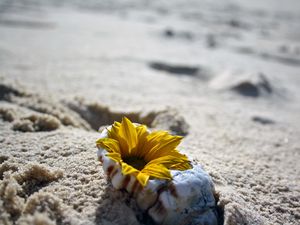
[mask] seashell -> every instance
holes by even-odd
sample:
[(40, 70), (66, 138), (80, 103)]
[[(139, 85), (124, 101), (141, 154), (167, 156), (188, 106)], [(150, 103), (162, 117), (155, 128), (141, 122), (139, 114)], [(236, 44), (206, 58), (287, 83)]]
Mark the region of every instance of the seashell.
[[(173, 177), (171, 181), (155, 179), (151, 179), (145, 187), (142, 187), (135, 177), (132, 175), (122, 175), (121, 166), (110, 158), (106, 156), (107, 151), (105, 149), (98, 147), (97, 156), (98, 154), (98, 159), (102, 164), (104, 171), (110, 179), (113, 187), (119, 190), (124, 189), (136, 200), (138, 207), (149, 215), (156, 224), (198, 224), (217, 225), (218, 223), (216, 208), (216, 202), (214, 196), (214, 187), (211, 179), (209, 176), (199, 165), (193, 164), (193, 168), (185, 171), (171, 170), (172, 177)], [(107, 137), (107, 131), (105, 128), (101, 133), (100, 138), (104, 138)]]

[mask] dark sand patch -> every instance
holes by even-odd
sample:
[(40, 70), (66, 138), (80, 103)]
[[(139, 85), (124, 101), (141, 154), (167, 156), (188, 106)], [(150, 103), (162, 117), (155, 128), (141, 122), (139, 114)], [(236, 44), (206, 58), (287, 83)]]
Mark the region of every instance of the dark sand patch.
[(254, 116), (250, 119), (252, 119), (252, 121), (259, 123), (263, 125), (275, 124), (275, 121), (271, 119), (265, 117), (259, 116)]
[(150, 62), (149, 65), (149, 67), (155, 70), (167, 72), (172, 74), (181, 75), (196, 76), (200, 69), (196, 66), (177, 65), (172, 65), (167, 63), (157, 62)]
[(162, 33), (164, 37), (171, 39), (175, 38), (188, 40), (190, 41), (194, 39), (194, 35), (191, 32), (187, 31), (178, 31), (172, 28), (168, 28), (164, 29)]
[(254, 80), (247, 79), (243, 80), (241, 80), (237, 83), (231, 87), (231, 91), (232, 90), (240, 94), (241, 95), (248, 97), (258, 97), (262, 95), (263, 93), (270, 94), (273, 92), (273, 88), (272, 88), (270, 83), (265, 76), (266, 75), (260, 74), (258, 74), (257, 78)]
[(210, 87), (217, 90), (227, 90), (232, 91), (237, 94), (241, 96), (254, 98), (271, 96), (277, 92), (273, 84), (272, 85), (267, 76), (262, 73), (245, 73), (241, 71), (236, 71), (234, 72), (228, 72), (215, 77), (210, 83)]
[(8, 19), (1, 19), (0, 17), (0, 26), (4, 26), (14, 28), (18, 28), (35, 29), (53, 29), (55, 26), (55, 24), (50, 22), (34, 21), (30, 20), (26, 20)]

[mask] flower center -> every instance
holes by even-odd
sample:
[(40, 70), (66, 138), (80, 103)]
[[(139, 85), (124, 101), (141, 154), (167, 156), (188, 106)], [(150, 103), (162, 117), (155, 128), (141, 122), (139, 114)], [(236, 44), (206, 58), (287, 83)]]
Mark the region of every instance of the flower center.
[(124, 162), (138, 170), (142, 170), (146, 164), (147, 164), (143, 158), (136, 157), (134, 156), (129, 156), (131, 157), (127, 157), (123, 159)]

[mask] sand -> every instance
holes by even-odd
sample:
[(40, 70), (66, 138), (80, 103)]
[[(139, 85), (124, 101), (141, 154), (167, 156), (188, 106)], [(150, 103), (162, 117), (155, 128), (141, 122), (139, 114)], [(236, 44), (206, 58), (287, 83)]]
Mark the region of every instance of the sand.
[(300, 75), (300, 4), (295, 0), (289, 0), (283, 4), (274, 0), (242, 2), (238, 0), (214, 1), (177, 1), (123, 1), (103, 2), (89, 1), (85, 4), (73, 1), (9, 1), (0, 3), (0, 214), (0, 224), (152, 224), (138, 209), (133, 199), (124, 192), (114, 190), (97, 160), (95, 142), (99, 134), (98, 129), (126, 116), (136, 122), (146, 124), (153, 129), (166, 129), (173, 133), (185, 136), (179, 148), (201, 164), (210, 175), (215, 185), (220, 224), (300, 224), (300, 218)]

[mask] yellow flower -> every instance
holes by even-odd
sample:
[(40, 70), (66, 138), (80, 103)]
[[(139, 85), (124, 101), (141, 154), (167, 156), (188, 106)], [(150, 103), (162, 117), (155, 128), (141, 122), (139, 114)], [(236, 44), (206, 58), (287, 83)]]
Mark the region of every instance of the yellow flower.
[(148, 180), (153, 178), (170, 180), (172, 177), (169, 169), (178, 170), (186, 170), (191, 168), (190, 162), (186, 156), (180, 153), (176, 149), (183, 137), (178, 136), (174, 136), (165, 131), (157, 131), (149, 133), (145, 125), (135, 125), (130, 120), (123, 116), (122, 123), (115, 122), (109, 130), (108, 128), (108, 137), (104, 138), (98, 139), (96, 143), (98, 147), (104, 148), (108, 152), (106, 156), (119, 163), (122, 169), (122, 175), (134, 175), (142, 186), (147, 186)]

